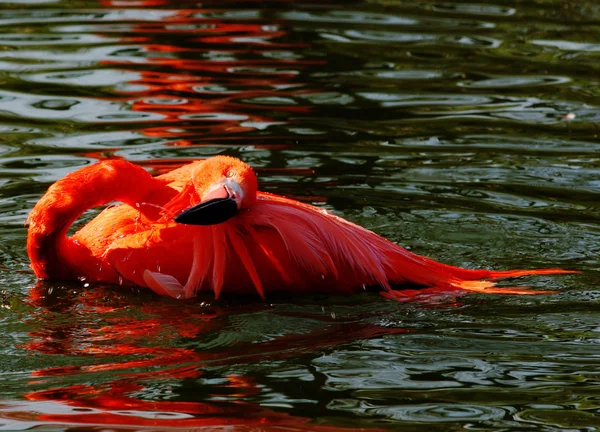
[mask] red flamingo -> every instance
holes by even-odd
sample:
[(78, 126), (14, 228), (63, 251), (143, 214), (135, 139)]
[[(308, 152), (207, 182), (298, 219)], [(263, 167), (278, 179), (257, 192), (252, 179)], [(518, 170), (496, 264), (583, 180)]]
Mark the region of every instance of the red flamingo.
[[(195, 162), (154, 178), (141, 167), (122, 160), (103, 161), (71, 173), (51, 186), (29, 215), (28, 252), (35, 275), (43, 279), (100, 281), (148, 287), (158, 294), (181, 298), (192, 298), (201, 290), (212, 290), (216, 299), (222, 293), (257, 293), (263, 298), (267, 292), (310, 293), (353, 293), (372, 286), (380, 287), (387, 297), (401, 298), (411, 291), (393, 290), (394, 286), (407, 284), (453, 292), (468, 291), (523, 294), (537, 292), (519, 288), (496, 288), (494, 280), (525, 275), (573, 273), (563, 269), (514, 270), (504, 271), (472, 270), (446, 265), (415, 254), (361, 227), (321, 209), (290, 199), (257, 190), (257, 178), (250, 165), (231, 157), (219, 156)], [(124, 204), (107, 208), (73, 236), (67, 237), (68, 228), (86, 209), (118, 200)]]

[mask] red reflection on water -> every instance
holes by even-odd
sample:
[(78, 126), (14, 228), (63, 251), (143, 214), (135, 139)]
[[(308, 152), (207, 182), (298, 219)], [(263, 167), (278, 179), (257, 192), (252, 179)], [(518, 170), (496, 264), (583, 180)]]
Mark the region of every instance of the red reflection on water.
[[(175, 158), (171, 159), (150, 159), (137, 162), (138, 165), (151, 169), (154, 175), (158, 175), (163, 174), (178, 168), (184, 165), (199, 160), (196, 158)], [(300, 176), (307, 176), (314, 175), (315, 171), (310, 168), (270, 168), (260, 167), (255, 169), (258, 174), (263, 173), (271, 175)]]
[[(67, 413), (46, 413), (38, 415), (37, 420), (52, 423), (64, 423), (118, 425), (189, 428), (193, 427), (234, 425), (247, 427), (252, 426), (294, 426), (300, 430), (337, 431), (344, 430), (340, 428), (308, 425), (309, 419), (295, 416), (261, 407), (259, 404), (240, 401), (235, 404), (204, 403), (199, 402), (143, 400), (129, 395), (143, 390), (144, 386), (130, 380), (117, 380), (105, 385), (99, 386), (79, 385), (31, 393), (26, 396), (29, 401), (61, 401), (74, 409)], [(243, 377), (232, 375), (227, 378), (229, 387), (235, 390), (230, 396), (244, 397), (250, 394), (260, 393), (260, 389)]]
[[(261, 406), (258, 402), (265, 387), (258, 377), (229, 372), (216, 384), (199, 382), (206, 369), (225, 366), (234, 370), (241, 365), (253, 365), (263, 361), (277, 361), (334, 347), (344, 343), (401, 333), (407, 330), (354, 322), (346, 323), (324, 314), (322, 328), (307, 334), (285, 334), (263, 342), (238, 340), (207, 351), (186, 347), (186, 343), (204, 335), (228, 330), (225, 324), (238, 314), (267, 313), (268, 307), (258, 304), (216, 307), (202, 303), (172, 301), (153, 297), (141, 298), (131, 295), (120, 297), (118, 293), (102, 287), (51, 292), (40, 282), (31, 292), (29, 302), (36, 310), (25, 322), (36, 328), (30, 334), (32, 340), (22, 347), (32, 352), (76, 358), (75, 364), (49, 367), (33, 371), (30, 385), (44, 387), (24, 395), (28, 402), (17, 402), (0, 405), (0, 417), (17, 425), (24, 421), (40, 424), (105, 425), (119, 426), (191, 428), (213, 426), (259, 427), (263, 430), (307, 430), (341, 432), (344, 428), (312, 425), (310, 418), (301, 417)], [(177, 390), (181, 384), (208, 393), (200, 398)], [(149, 395), (148, 388), (161, 388), (160, 396)], [(284, 316), (304, 318), (297, 313)]]
[(255, 10), (256, 16), (241, 20), (215, 9), (160, 9), (159, 22), (139, 22), (129, 25), (130, 33), (144, 39), (146, 43), (138, 45), (137, 50), (144, 55), (121, 59), (117, 56), (101, 63), (136, 74), (138, 78), (130, 81), (120, 92), (129, 95), (127, 102), (132, 111), (161, 115), (160, 125), (141, 130), (142, 134), (152, 137), (169, 137), (178, 136), (178, 140), (165, 144), (181, 146), (197, 145), (200, 138), (213, 137), (237, 137), (239, 146), (246, 135), (289, 122), (289, 116), (308, 115), (314, 107), (302, 98), (308, 95), (324, 91), (312, 89), (300, 78), (301, 73), (311, 68), (316, 69), (326, 65), (326, 60), (308, 57), (307, 43), (291, 41), (286, 28), (263, 17), (260, 9)]
[(160, 6), (168, 4), (170, 0), (99, 0), (99, 4), (104, 7), (109, 8), (135, 7), (141, 7)]

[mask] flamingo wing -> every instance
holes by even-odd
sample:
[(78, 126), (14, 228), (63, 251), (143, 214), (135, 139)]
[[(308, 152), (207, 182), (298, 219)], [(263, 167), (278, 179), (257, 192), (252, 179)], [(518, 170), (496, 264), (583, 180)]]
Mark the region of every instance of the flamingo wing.
[(459, 290), (494, 293), (529, 294), (537, 292), (517, 288), (507, 289), (495, 287), (493, 280), (528, 275), (573, 273), (560, 269), (546, 269), (498, 271), (465, 269), (440, 263), (413, 253), (396, 244), (389, 241), (366, 229), (319, 208), (290, 199), (267, 193), (259, 193), (257, 203), (241, 215), (236, 223), (248, 230), (248, 239), (253, 245), (257, 257), (263, 252), (262, 260), (257, 258), (259, 273), (264, 274), (262, 267), (267, 266), (273, 274), (274, 268), (283, 276), (290, 269), (289, 275), (293, 275), (294, 279), (288, 286), (282, 277), (279, 288), (302, 287), (309, 291), (338, 292), (355, 292), (366, 286), (380, 286), (390, 295), (395, 295), (392, 285), (407, 284), (436, 288), (445, 291)]
[[(91, 245), (97, 235), (99, 243), (93, 253), (99, 253), (125, 281), (150, 288), (159, 294), (186, 298), (193, 297), (201, 289), (210, 289), (218, 299), (221, 292), (244, 293), (256, 292), (263, 298), (266, 292), (279, 291), (297, 293), (348, 293), (358, 291), (367, 286), (380, 286), (393, 297), (392, 285), (407, 283), (450, 290), (491, 291), (495, 282), (483, 280), (532, 274), (565, 272), (555, 269), (496, 272), (485, 270), (470, 270), (449, 266), (412, 253), (372, 232), (319, 208), (277, 195), (259, 192), (256, 203), (225, 223), (209, 226), (178, 225), (166, 214), (154, 221), (141, 221), (134, 209), (124, 206), (106, 210), (78, 234)], [(177, 182), (181, 182), (183, 190), (164, 205), (169, 214), (182, 210), (190, 203), (185, 185), (187, 172), (183, 170), (168, 180), (171, 188)], [(98, 231), (101, 227), (112, 234), (103, 237)]]

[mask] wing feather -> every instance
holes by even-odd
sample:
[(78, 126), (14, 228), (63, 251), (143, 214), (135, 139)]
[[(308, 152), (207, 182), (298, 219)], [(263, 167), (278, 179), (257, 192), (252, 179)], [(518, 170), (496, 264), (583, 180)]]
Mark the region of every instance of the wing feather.
[(253, 260), (243, 239), (241, 238), (239, 233), (234, 229), (230, 229), (228, 232), (228, 238), (234, 250), (238, 255), (247, 272), (251, 279), (258, 294), (264, 299), (265, 296), (261, 280)]
[(212, 261), (212, 256), (211, 258), (213, 247), (212, 238), (210, 229), (202, 229), (199, 233), (194, 236), (192, 254), (193, 252), (193, 260), (191, 269), (184, 290), (187, 298), (193, 297), (200, 288), (204, 280), (206, 280), (210, 265)]
[[(266, 227), (275, 230), (286, 248), (288, 253), (303, 271), (314, 276), (326, 276), (334, 278), (339, 284), (346, 284), (355, 288), (363, 284), (379, 285), (389, 289), (388, 273), (392, 265), (389, 258), (390, 252), (399, 247), (383, 239), (373, 233), (315, 207), (279, 197), (261, 193), (261, 197), (240, 222), (253, 227)], [(263, 249), (270, 249), (268, 242), (257, 234), (257, 241)], [(344, 280), (339, 280), (342, 273)]]
[(213, 256), (212, 281), (212, 287), (215, 295), (215, 299), (219, 298), (221, 291), (223, 287), (226, 268), (227, 250), (227, 238), (223, 229), (217, 225), (211, 227), (212, 236)]

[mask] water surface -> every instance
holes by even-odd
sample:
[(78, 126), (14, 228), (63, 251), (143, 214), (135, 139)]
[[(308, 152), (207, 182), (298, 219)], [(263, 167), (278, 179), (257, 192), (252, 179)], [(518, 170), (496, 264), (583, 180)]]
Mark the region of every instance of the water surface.
[[(341, 431), (346, 430), (600, 430), (599, 278), (600, 126), (600, 9), (594, 1), (495, 1), (250, 1), (88, 0), (4, 1), (0, 7), (0, 218), (2, 233), (0, 245), (0, 430), (124, 430), (204, 429)], [(176, 301), (131, 288), (75, 283), (35, 282), (24, 248), (26, 215), (51, 183), (72, 171), (102, 159), (122, 157), (158, 174), (189, 161), (218, 154), (238, 156), (257, 168), (262, 189), (324, 207), (419, 253), (456, 266), (497, 269), (559, 267), (581, 270), (580, 275), (527, 278), (511, 284), (558, 292), (552, 295), (419, 298), (400, 304), (370, 292), (350, 297), (271, 298)]]

